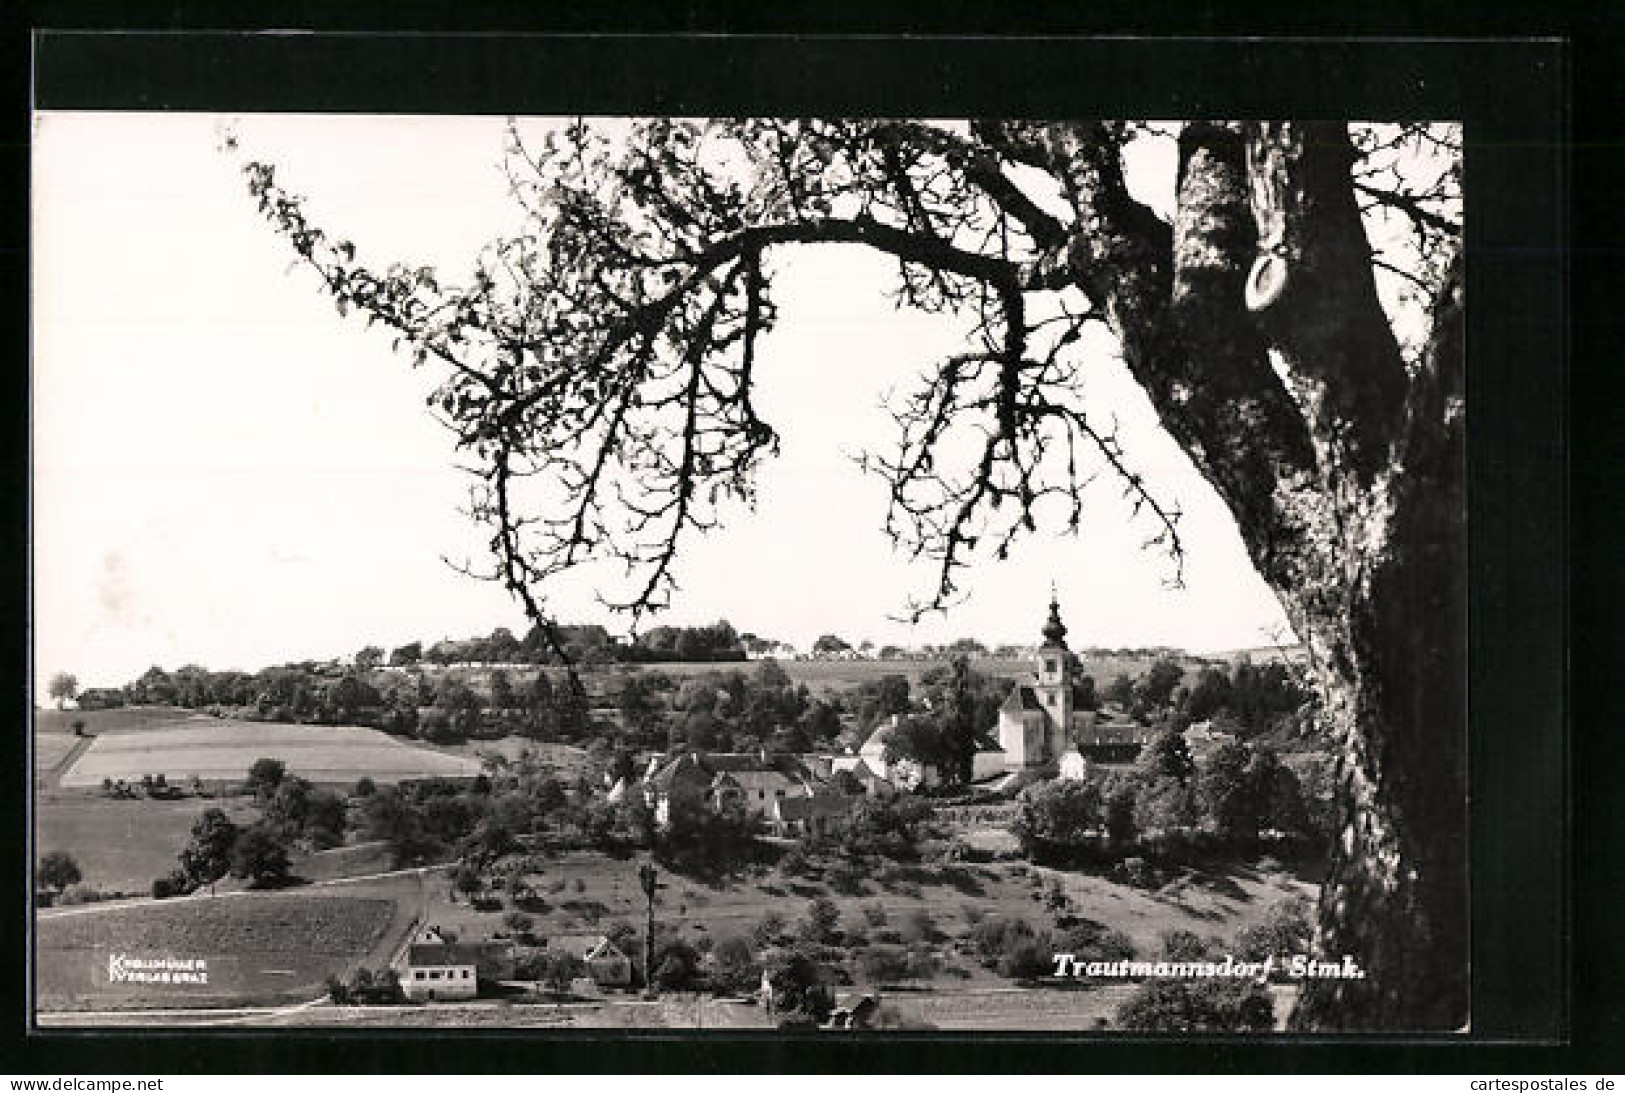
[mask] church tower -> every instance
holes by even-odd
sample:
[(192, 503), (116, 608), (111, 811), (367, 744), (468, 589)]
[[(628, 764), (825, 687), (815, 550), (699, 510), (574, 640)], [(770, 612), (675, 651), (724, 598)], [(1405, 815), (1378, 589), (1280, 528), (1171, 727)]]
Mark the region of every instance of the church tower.
[(1048, 718), (1044, 744), (1044, 760), (1056, 760), (1068, 749), (1070, 740), (1073, 710), (1073, 689), (1065, 637), (1067, 629), (1060, 617), (1058, 601), (1052, 588), (1049, 616), (1042, 630), (1044, 641), (1038, 652), (1036, 695)]

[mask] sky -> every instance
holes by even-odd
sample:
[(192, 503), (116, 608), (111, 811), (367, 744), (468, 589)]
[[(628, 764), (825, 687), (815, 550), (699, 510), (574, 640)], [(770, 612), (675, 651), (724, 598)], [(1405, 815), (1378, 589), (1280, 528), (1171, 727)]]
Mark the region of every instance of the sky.
[[(37, 680), (68, 670), (85, 686), (121, 685), (153, 665), (252, 669), (290, 660), (350, 655), (359, 648), (527, 628), (522, 610), (499, 588), (456, 573), (446, 559), (485, 561), (482, 535), (463, 514), (469, 478), (455, 467), (451, 437), (423, 405), (435, 377), (392, 352), (389, 337), (340, 316), (248, 198), (237, 160), (218, 148), (228, 121), (247, 154), (276, 163), (279, 182), (308, 197), (311, 216), (355, 245), (368, 264), (432, 265), (459, 281), (482, 243), (517, 226), (499, 166), (503, 121), (496, 118), (45, 113), (35, 116), (33, 215), (33, 631)], [(989, 644), (1036, 642), (1054, 581), (1074, 647), (1168, 645), (1208, 652), (1270, 644), (1286, 632), (1280, 606), (1252, 570), (1226, 509), (1169, 438), (1106, 341), (1086, 342), (1085, 405), (1099, 420), (1117, 420), (1120, 440), (1159, 496), (1180, 506), (1188, 555), (1182, 588), (1167, 587), (1172, 563), (1143, 544), (1156, 528), (1135, 517), (1109, 475), (1090, 486), (1082, 533), (1030, 536), (1005, 560), (966, 573), (967, 603), (913, 626), (895, 621), (907, 597), (931, 586), (930, 563), (909, 564), (883, 536), (884, 484), (857, 469), (852, 453), (892, 447), (881, 397), (962, 344), (952, 322), (894, 309), (887, 263), (853, 248), (801, 249), (774, 257), (780, 321), (759, 350), (759, 409), (783, 436), (781, 455), (761, 470), (757, 509), (741, 510), (679, 557), (680, 590), (658, 623), (699, 624), (727, 618), (739, 629), (808, 647), (819, 634), (907, 645), (975, 637)], [(595, 605), (592, 573), (549, 593), (558, 618), (626, 627)], [(1167, 207), (1174, 166), (1166, 148), (1131, 161), (1131, 183), (1152, 204)]]

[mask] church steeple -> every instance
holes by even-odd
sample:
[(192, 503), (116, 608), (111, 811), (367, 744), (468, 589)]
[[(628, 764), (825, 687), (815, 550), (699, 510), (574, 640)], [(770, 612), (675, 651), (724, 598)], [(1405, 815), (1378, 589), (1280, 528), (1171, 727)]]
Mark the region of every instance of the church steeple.
[(1052, 595), (1049, 607), (1049, 615), (1042, 632), (1046, 645), (1065, 648), (1065, 637), (1067, 629), (1060, 617), (1058, 600), (1052, 583)]

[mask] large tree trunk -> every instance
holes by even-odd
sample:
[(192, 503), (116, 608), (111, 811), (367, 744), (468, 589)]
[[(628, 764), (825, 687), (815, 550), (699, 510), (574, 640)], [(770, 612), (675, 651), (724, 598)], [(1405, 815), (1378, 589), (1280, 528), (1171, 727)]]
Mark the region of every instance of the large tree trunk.
[[(1193, 123), (1181, 135), (1177, 210), (1171, 234), (1127, 195), (1108, 131), (1092, 126), (1050, 126), (1042, 153), (1066, 184), (1084, 226), (1068, 254), (1080, 286), (1105, 305), (1130, 367), (1170, 432), (1230, 507), (1250, 556), (1310, 651), (1324, 729), (1337, 748), (1339, 829), (1320, 903), (1315, 957), (1334, 963), (1346, 954), (1368, 974), (1363, 978), (1315, 980), (1307, 985), (1293, 1019), (1297, 1029), (1435, 1031), (1462, 1028), (1467, 1022), (1465, 535), (1460, 262), (1452, 263), (1423, 361), (1408, 373), (1380, 301), (1349, 173), (1353, 154), (1343, 125), (1241, 125)], [(1263, 261), (1274, 263), (1275, 292), (1250, 295), (1244, 287)]]
[(1294, 1027), (1316, 1030), (1456, 1030), (1468, 1025), (1469, 939), (1467, 855), (1467, 687), (1465, 461), (1460, 379), (1464, 364), (1459, 265), (1451, 273), (1394, 460), (1365, 495), (1340, 505), (1328, 499), (1329, 515), (1348, 528), (1381, 527), (1351, 536), (1331, 584), (1310, 589), (1277, 588), (1312, 650), (1326, 727), (1338, 746), (1339, 833), (1320, 901), (1319, 946), (1331, 960), (1347, 953), (1370, 973), (1363, 979), (1311, 981), (1294, 1016)]

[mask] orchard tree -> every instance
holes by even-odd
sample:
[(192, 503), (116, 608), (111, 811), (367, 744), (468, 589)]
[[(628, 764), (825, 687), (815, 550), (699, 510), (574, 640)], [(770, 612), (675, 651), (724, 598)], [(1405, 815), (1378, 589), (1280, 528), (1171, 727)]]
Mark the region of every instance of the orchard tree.
[(58, 672), (52, 676), (48, 684), (48, 695), (56, 703), (58, 710), (63, 709), (66, 702), (71, 701), (76, 698), (79, 692), (79, 685), (75, 675), (65, 672)]
[(74, 858), (65, 852), (55, 851), (46, 854), (40, 858), (36, 866), (35, 875), (36, 884), (43, 889), (59, 896), (69, 886), (80, 882), (82, 875), (80, 868)]
[[(1309, 652), (1321, 728), (1338, 750), (1339, 835), (1318, 912), (1319, 947), (1358, 955), (1369, 977), (1309, 983), (1294, 1018), (1300, 1028), (1458, 1028), (1466, 1022), (1464, 376), (1459, 129), (1449, 125), (1202, 121), (1176, 128), (1106, 121), (925, 123), (890, 120), (659, 119), (595, 126), (579, 121), (532, 141), (511, 125), (505, 163), (526, 227), (484, 250), (464, 286), (445, 284), (432, 268), (367, 267), (348, 241), (323, 233), (265, 163), (247, 164), (250, 193), (337, 304), (389, 329), (417, 363), (433, 361), (444, 380), (431, 398), (478, 475), (472, 513), (489, 527), (494, 578), (552, 635), (546, 596), (554, 578), (595, 560), (618, 561), (628, 583), (602, 595), (634, 620), (669, 604), (680, 547), (755, 495), (755, 470), (780, 444), (756, 397), (764, 335), (776, 322), (775, 255), (792, 247), (837, 243), (867, 247), (896, 262), (899, 303), (956, 320), (968, 338), (893, 406), (898, 446), (864, 459), (889, 485), (886, 529), (933, 573), (930, 587), (905, 606), (912, 617), (953, 605), (971, 562), (1003, 558), (1025, 533), (1081, 526), (1085, 484), (1100, 472), (1116, 476), (1177, 582), (1185, 553), (1177, 506), (1161, 496), (1084, 398), (1083, 380), (1105, 335), (1171, 436), (1231, 512), (1248, 555)], [(1155, 211), (1129, 185), (1142, 145), (1177, 140), (1171, 206)]]
[(212, 885), (231, 870), (233, 849), (242, 830), (220, 808), (209, 808), (204, 811), (194, 823), (191, 829), (189, 842), (179, 855), (180, 871), (188, 885), (194, 888), (206, 884)]
[(285, 845), (277, 833), (265, 824), (259, 823), (242, 830), (232, 845), (230, 855), (230, 871), (233, 878), (248, 879), (254, 887), (267, 887), (281, 884), (288, 879), (291, 864)]

